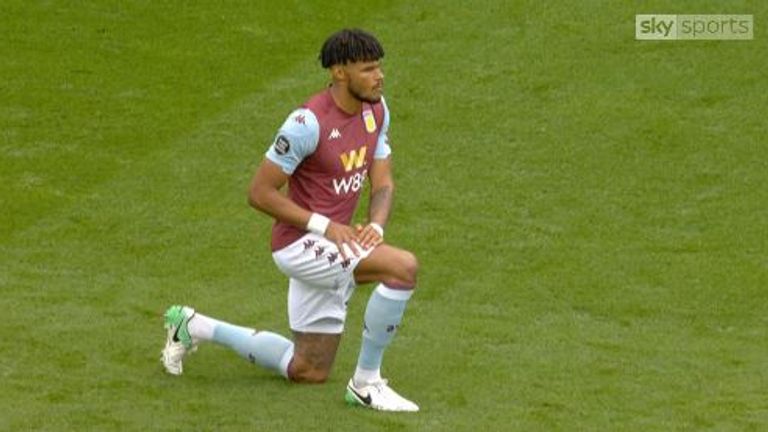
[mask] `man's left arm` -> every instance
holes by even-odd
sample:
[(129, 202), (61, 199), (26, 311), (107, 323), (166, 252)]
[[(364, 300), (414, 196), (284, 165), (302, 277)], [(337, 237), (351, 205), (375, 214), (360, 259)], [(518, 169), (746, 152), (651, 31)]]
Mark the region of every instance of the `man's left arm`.
[(382, 96), (381, 101), (384, 114), (381, 129), (376, 144), (372, 166), (368, 172), (371, 188), (368, 219), (368, 224), (364, 227), (358, 225), (358, 241), (366, 249), (377, 245), (383, 241), (384, 227), (388, 220), (393, 201), (394, 185), (391, 170), (391, 151), (388, 138), (390, 114), (385, 100)]
[(369, 171), (369, 176), (371, 187), (368, 217), (368, 224), (364, 227), (359, 227), (360, 232), (358, 238), (361, 245), (367, 248), (375, 246), (383, 241), (383, 230), (388, 220), (392, 205), (394, 190), (394, 183), (391, 171), (391, 158), (387, 157), (382, 159), (374, 159), (371, 169)]
[(388, 220), (393, 200), (394, 184), (391, 172), (391, 157), (383, 159), (375, 159), (372, 165), (370, 172), (371, 190), (369, 208), (369, 224), (373, 223), (377, 224), (383, 228), (386, 224)]

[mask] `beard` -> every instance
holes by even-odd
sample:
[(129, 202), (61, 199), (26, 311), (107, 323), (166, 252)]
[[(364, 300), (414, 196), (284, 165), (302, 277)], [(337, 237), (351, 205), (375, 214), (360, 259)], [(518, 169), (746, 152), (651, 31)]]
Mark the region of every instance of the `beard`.
[(372, 97), (374, 96), (365, 96), (359, 89), (352, 85), (351, 84), (348, 88), (350, 94), (356, 99), (361, 102), (365, 102), (373, 104), (379, 102), (382, 96)]

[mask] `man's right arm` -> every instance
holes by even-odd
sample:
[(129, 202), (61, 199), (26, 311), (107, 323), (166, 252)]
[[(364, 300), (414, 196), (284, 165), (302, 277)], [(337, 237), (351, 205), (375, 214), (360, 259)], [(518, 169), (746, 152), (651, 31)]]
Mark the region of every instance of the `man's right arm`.
[(267, 151), (265, 157), (254, 176), (249, 189), (249, 202), (251, 206), (271, 216), (276, 219), (302, 228), (306, 227), (311, 213), (296, 204), (280, 191), (301, 162), (315, 151), (319, 137), (319, 125), (317, 119), (310, 109), (300, 108), (291, 113), (280, 128), (272, 144)]
[[(278, 220), (286, 222), (303, 229), (307, 229), (313, 213), (299, 206), (280, 191), (288, 179), (288, 175), (284, 173), (280, 166), (266, 158), (259, 167), (251, 183), (249, 191), (249, 202), (252, 207), (269, 215)], [(359, 230), (349, 226), (330, 221), (322, 234), (337, 245), (344, 259), (350, 258), (345, 250), (344, 245), (350, 246), (353, 242), (358, 242)], [(360, 254), (353, 246), (351, 249), (356, 256)]]
[(312, 213), (296, 204), (279, 190), (286, 184), (289, 177), (280, 166), (268, 159), (264, 159), (254, 175), (249, 191), (249, 202), (252, 207), (265, 213), (278, 220), (286, 222), (301, 228), (305, 228)]

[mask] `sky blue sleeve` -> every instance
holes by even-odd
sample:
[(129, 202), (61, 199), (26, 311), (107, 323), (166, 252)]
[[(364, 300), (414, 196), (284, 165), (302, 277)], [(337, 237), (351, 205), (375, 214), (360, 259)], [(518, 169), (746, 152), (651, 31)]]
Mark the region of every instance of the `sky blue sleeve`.
[(313, 153), (318, 145), (319, 137), (319, 124), (315, 115), (309, 109), (301, 108), (292, 112), (280, 128), (272, 144), (267, 151), (265, 156), (271, 161), (279, 165), (286, 174), (291, 175), (302, 160)]
[(390, 118), (389, 110), (383, 97), (382, 98), (382, 103), (384, 110), (384, 118), (381, 131), (379, 135), (378, 140), (374, 154), (374, 159), (384, 159), (388, 157), (391, 153), (391, 149), (388, 143), (388, 133)]

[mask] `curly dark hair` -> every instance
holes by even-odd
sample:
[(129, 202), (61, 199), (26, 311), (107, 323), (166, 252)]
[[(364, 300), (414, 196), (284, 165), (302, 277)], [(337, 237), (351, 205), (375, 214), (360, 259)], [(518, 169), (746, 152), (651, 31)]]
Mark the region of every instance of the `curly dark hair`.
[(329, 37), (324, 43), (321, 49), (319, 57), (323, 68), (329, 68), (338, 64), (346, 64), (350, 62), (365, 61), (374, 61), (384, 57), (384, 51), (380, 43), (374, 36), (369, 33), (359, 29), (342, 29)]

